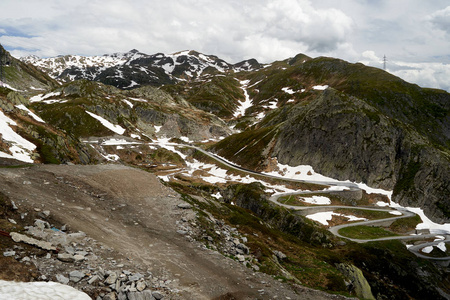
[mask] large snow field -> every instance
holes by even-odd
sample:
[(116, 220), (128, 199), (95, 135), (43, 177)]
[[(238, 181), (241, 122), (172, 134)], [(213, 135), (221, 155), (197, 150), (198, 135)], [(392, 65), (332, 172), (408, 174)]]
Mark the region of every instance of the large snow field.
[(88, 300), (92, 299), (88, 295), (69, 286), (54, 282), (17, 282), (0, 280), (0, 300), (56, 300), (60, 299), (71, 300)]
[(11, 155), (0, 151), (0, 157), (12, 158), (29, 163), (32, 163), (31, 155), (32, 151), (36, 149), (36, 146), (13, 131), (10, 125), (15, 126), (18, 124), (8, 117), (0, 110), (0, 131), (2, 140), (9, 142), (12, 146), (8, 150), (13, 154)]

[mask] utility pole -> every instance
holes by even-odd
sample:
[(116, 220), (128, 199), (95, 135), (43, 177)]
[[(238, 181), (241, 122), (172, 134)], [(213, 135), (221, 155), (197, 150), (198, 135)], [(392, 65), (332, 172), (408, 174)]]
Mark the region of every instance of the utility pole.
[(387, 60), (386, 55), (384, 55), (383, 60), (383, 68), (386, 72), (386, 64)]

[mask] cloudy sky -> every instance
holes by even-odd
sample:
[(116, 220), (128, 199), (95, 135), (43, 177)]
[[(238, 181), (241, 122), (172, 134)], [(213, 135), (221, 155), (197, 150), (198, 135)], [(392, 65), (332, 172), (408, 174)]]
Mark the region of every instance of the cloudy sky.
[(42, 57), (48, 57), (65, 54), (99, 55), (136, 49), (148, 54), (160, 52), (169, 53), (190, 49), (207, 54), (214, 54), (231, 63), (250, 58), (266, 63), (287, 58), (302, 53), (313, 57), (322, 56), (332, 56), (354, 62), (359, 61), (372, 66), (382, 67), (382, 58), (386, 54), (388, 71), (409, 81), (423, 86), (441, 88), (450, 91), (450, 0), (345, 0), (341, 1), (329, 0), (224, 0), (220, 1), (204, 0), (70, 0), (0, 0), (0, 43), (16, 57), (32, 54)]

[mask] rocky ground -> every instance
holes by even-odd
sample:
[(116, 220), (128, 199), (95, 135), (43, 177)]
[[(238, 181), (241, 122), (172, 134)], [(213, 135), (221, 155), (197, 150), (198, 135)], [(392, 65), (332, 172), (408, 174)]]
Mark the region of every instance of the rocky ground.
[[(162, 184), (154, 175), (138, 169), (117, 165), (70, 166), (66, 165), (35, 165), (21, 168), (0, 168), (0, 187), (7, 205), (11, 211), (4, 211), (0, 229), (9, 232), (19, 231), (40, 241), (39, 247), (22, 242), (15, 242), (7, 236), (0, 236), (2, 253), (0, 279), (30, 281), (58, 281), (75, 287), (86, 292), (94, 299), (313, 299), (343, 299), (343, 297), (326, 294), (296, 285), (288, 285), (258, 271), (257, 262), (245, 245), (246, 237), (233, 228), (209, 216), (210, 226), (221, 239), (217, 242), (204, 231), (198, 219), (196, 208), (182, 200), (181, 196)], [(276, 253), (278, 258), (283, 259), (283, 253)], [(50, 242), (42, 246), (42, 241)], [(217, 250), (228, 255), (220, 254)]]

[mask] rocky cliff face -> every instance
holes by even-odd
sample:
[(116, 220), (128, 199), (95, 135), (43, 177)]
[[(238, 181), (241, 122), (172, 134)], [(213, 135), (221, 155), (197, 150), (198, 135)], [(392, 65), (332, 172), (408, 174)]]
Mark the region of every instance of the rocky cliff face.
[(3, 81), (10, 87), (12, 87), (17, 90), (21, 90), (24, 93), (47, 89), (56, 86), (57, 82), (31, 64), (27, 64), (14, 58), (0, 45), (0, 54), (2, 69)]
[(394, 191), (393, 200), (405, 206), (423, 207), (429, 217), (437, 221), (448, 221), (450, 216), (446, 215), (448, 208), (445, 200), (450, 194), (450, 161), (448, 153), (438, 150), (430, 142), (411, 127), (399, 122), (380, 113), (376, 109), (360, 99), (342, 94), (332, 89), (327, 89), (318, 99), (308, 105), (294, 108), (279, 130), (272, 152), (279, 162), (291, 165), (308, 164), (314, 166), (318, 172), (343, 180), (347, 179)]

